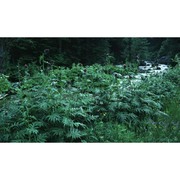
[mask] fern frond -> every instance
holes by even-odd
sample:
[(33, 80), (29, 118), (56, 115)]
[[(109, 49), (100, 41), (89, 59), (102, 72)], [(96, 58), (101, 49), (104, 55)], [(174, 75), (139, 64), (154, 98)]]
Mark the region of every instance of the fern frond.
[(126, 121), (128, 118), (128, 113), (122, 112), (118, 113), (117, 112), (117, 117), (119, 120), (120, 121)]
[(129, 113), (128, 116), (128, 118), (133, 120), (133, 121), (138, 119), (138, 116), (133, 113)]
[(75, 124), (74, 123), (70, 118), (64, 117), (63, 116), (62, 122), (64, 126), (68, 126), (71, 127)]
[(63, 136), (64, 132), (61, 128), (53, 128), (51, 131), (53, 135), (58, 136)]
[(47, 116), (46, 118), (51, 122), (55, 123), (56, 122), (60, 122), (61, 118), (59, 114), (55, 113), (52, 114)]
[(142, 111), (149, 115), (151, 115), (153, 112), (151, 108), (149, 107), (142, 107)]
[(77, 129), (73, 128), (71, 128), (69, 133), (67, 135), (68, 138), (76, 139), (80, 138), (86, 134), (83, 133)]
[(48, 137), (46, 133), (40, 133), (42, 134), (38, 134), (38, 136), (36, 138), (36, 142), (46, 142)]
[(76, 127), (80, 127), (85, 128), (87, 127), (85, 124), (77, 122), (76, 121), (73, 125)]
[(37, 135), (39, 131), (34, 127), (32, 126), (26, 129), (29, 135), (30, 133), (30, 135), (33, 134)]

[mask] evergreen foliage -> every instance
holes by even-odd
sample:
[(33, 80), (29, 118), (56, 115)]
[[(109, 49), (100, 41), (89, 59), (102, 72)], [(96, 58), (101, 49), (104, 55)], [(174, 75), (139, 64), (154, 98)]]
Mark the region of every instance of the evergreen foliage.
[(123, 59), (125, 59), (129, 62), (139, 62), (141, 60), (148, 60), (150, 57), (149, 47), (149, 43), (147, 39), (145, 38), (124, 38), (123, 40), (124, 44), (125, 48), (124, 46), (124, 51), (122, 51), (122, 55)]

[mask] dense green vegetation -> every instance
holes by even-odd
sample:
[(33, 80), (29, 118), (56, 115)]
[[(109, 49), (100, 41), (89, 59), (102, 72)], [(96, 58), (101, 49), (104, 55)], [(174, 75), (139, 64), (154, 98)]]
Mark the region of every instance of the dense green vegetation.
[[(172, 40), (167, 38), (157, 39), (162, 42), (157, 47), (152, 43), (156, 44), (154, 39), (141, 38), (121, 38), (118, 42), (118, 39), (92, 39), (80, 38), (73, 39), (67, 38), (43, 39), (31, 39), (16, 38), (1, 40), (3, 55), (3, 61), (1, 60), (1, 68), (3, 72), (0, 76), (0, 142), (180, 142), (180, 74), (179, 57), (176, 50), (171, 47), (167, 54), (173, 55), (172, 64), (174, 67), (169, 69), (168, 73), (161, 75), (152, 75), (138, 83), (132, 83), (129, 79), (125, 79), (123, 76), (137, 73), (137, 64), (144, 58), (152, 58), (159, 52), (163, 53), (163, 50), (168, 46), (167, 42)], [(126, 68), (119, 68), (112, 64), (119, 62), (126, 62)], [(118, 77), (113, 74), (120, 73), (123, 77)], [(118, 54), (121, 48), (123, 52)], [(154, 54), (150, 52), (153, 48)]]
[(38, 71), (31, 77), (27, 72), (20, 84), (14, 87), (8, 81), (4, 75), (1, 79), (2, 83), (1, 90), (3, 92), (11, 91), (13, 94), (1, 102), (0, 125), (1, 141), (26, 142), (106, 142), (125, 142), (148, 141), (179, 141), (179, 104), (180, 98), (178, 92), (180, 84), (178, 80), (180, 75), (180, 69), (178, 68), (171, 70), (165, 75), (161, 77), (151, 77), (138, 85), (130, 84), (129, 80), (116, 79), (109, 71), (114, 70), (114, 66), (103, 66), (96, 64), (96, 65), (84, 67), (80, 65), (73, 65), (72, 68), (60, 68), (48, 71), (49, 72)]

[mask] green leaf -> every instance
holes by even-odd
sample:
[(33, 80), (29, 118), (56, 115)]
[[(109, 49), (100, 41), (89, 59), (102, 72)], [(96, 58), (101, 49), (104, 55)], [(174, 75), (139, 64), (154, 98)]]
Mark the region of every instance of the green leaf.
[(52, 135), (58, 136), (62, 136), (63, 138), (64, 131), (60, 128), (54, 128), (50, 131), (54, 134)]
[(76, 121), (73, 125), (76, 127), (80, 127), (85, 128), (87, 127), (85, 124), (77, 122)]
[(64, 126), (67, 126), (72, 127), (74, 123), (73, 122), (70, 118), (64, 117), (63, 116), (62, 122)]
[(76, 139), (80, 138), (86, 134), (84, 132), (83, 134), (80, 130), (73, 128), (71, 128), (69, 134), (68, 132), (67, 137), (69, 137), (73, 139)]
[(50, 115), (49, 115), (46, 117), (49, 121), (54, 123), (55, 122), (60, 122), (61, 118), (59, 114), (55, 113), (54, 113)]
[(27, 130), (28, 134), (38, 134), (39, 130), (38, 132), (38, 128), (37, 130), (33, 125), (30, 125), (29, 129), (28, 127)]

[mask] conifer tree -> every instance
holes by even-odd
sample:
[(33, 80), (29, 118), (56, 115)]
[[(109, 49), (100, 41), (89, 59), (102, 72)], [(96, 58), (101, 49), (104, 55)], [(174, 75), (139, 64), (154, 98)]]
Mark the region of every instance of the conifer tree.
[(125, 38), (123, 39), (124, 45), (124, 51), (122, 53), (122, 57), (127, 61), (131, 62), (135, 62), (139, 59), (140, 60), (146, 60), (148, 59), (150, 54), (149, 51), (149, 43), (147, 39), (148, 38)]

